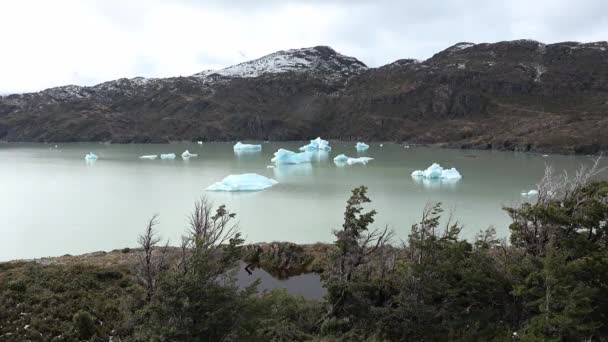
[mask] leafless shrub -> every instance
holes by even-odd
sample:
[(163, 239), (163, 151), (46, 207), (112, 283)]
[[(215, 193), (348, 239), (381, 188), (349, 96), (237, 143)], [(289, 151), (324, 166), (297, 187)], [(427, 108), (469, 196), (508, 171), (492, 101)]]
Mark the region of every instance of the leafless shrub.
[(179, 268), (185, 273), (189, 271), (189, 266), (192, 256), (196, 253), (198, 261), (205, 260), (209, 266), (206, 270), (211, 275), (216, 274), (220, 276), (225, 268), (228, 261), (221, 261), (222, 247), (226, 247), (232, 241), (240, 239), (239, 225), (235, 220), (236, 214), (229, 212), (224, 205), (219, 206), (214, 213), (212, 204), (207, 198), (203, 197), (195, 202), (194, 209), (189, 218), (189, 228), (186, 235), (182, 237), (181, 250), (181, 259), (179, 263)]
[(593, 162), (590, 166), (582, 164), (572, 177), (566, 170), (560, 174), (555, 173), (553, 166), (549, 165), (546, 166), (544, 176), (537, 185), (538, 191), (538, 203), (546, 203), (552, 200), (563, 200), (577, 195), (579, 191), (587, 185), (593, 178), (607, 170), (607, 167), (599, 167), (603, 156), (592, 159)]
[(158, 280), (162, 271), (166, 268), (166, 260), (168, 241), (162, 248), (157, 248), (161, 240), (157, 233), (155, 227), (158, 223), (158, 215), (154, 215), (149, 221), (146, 227), (145, 232), (138, 237), (138, 243), (142, 250), (138, 257), (138, 261), (135, 272), (137, 279), (146, 287), (147, 299), (150, 300), (155, 292)]

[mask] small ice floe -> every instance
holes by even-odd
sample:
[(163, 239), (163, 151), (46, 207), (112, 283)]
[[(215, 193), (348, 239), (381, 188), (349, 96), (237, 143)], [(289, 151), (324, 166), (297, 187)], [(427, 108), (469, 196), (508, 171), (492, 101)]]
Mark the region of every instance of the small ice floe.
[(93, 154), (95, 153), (90, 152), (89, 153), (85, 155), (84, 159), (88, 161), (93, 161), (98, 159), (97, 155)]
[(449, 169), (445, 169), (438, 164), (434, 163), (425, 170), (417, 170), (412, 172), (411, 176), (416, 178), (433, 179), (449, 179), (454, 180), (462, 178), (461, 174), (454, 168)]
[(199, 154), (195, 154), (191, 153), (188, 150), (184, 151), (181, 155), (182, 159), (188, 159), (192, 157), (197, 157), (198, 155)]
[(532, 189), (527, 192), (523, 192), (520, 194), (524, 197), (533, 197), (538, 195), (538, 190)]
[(408, 145), (404, 145), (405, 150), (406, 149), (409, 149), (411, 147)]
[(278, 151), (274, 153), (274, 157), (270, 160), (276, 165), (283, 164), (290, 164), (309, 163), (311, 160), (312, 154), (308, 152), (302, 152), (298, 153), (291, 151), (283, 149), (279, 149)]
[(204, 143), (201, 141), (197, 141), (198, 146), (199, 145), (202, 145)]
[(166, 154), (161, 154), (160, 157), (161, 160), (171, 159), (175, 159), (176, 157), (177, 156), (173, 153), (168, 153)]
[(368, 149), (369, 149), (369, 145), (362, 142), (357, 142), (355, 148), (356, 146), (356, 150), (360, 152), (360, 151), (364, 151)]
[(361, 164), (366, 165), (369, 161), (373, 160), (373, 158), (367, 157), (363, 157), (355, 158), (349, 157), (343, 154), (340, 154), (334, 158), (334, 163), (339, 166), (346, 165)]
[(143, 155), (138, 158), (140, 159), (153, 160), (157, 158), (159, 156), (157, 155)]
[(318, 137), (319, 138), (313, 139), (315, 140), (310, 140), (310, 143), (306, 145), (299, 148), (300, 151), (327, 151), (331, 150), (331, 147), (329, 146), (329, 142)]
[(546, 158), (550, 156), (548, 154), (544, 154), (543, 153), (542, 157)]
[(233, 146), (233, 150), (236, 152), (257, 152), (262, 150), (262, 145), (258, 144), (244, 144), (240, 142), (238, 142)]
[(379, 147), (383, 147), (383, 144), (380, 144)]
[(349, 165), (357, 164), (361, 164), (365, 165), (370, 161), (374, 159), (375, 158), (367, 157), (360, 157), (358, 158), (349, 158), (346, 163)]
[(205, 190), (209, 191), (257, 191), (266, 189), (278, 183), (276, 180), (253, 173), (246, 173), (248, 174), (233, 175), (229, 175), (219, 182), (214, 183)]
[(268, 169), (272, 169), (276, 167), (273, 165), (267, 165), (266, 168)]

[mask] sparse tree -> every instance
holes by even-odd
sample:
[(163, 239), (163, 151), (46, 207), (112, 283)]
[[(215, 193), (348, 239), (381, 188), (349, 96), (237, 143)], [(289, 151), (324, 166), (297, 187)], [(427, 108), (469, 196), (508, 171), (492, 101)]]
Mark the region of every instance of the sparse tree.
[(158, 223), (158, 215), (154, 215), (148, 222), (144, 233), (138, 237), (138, 243), (142, 251), (139, 255), (135, 273), (138, 279), (146, 289), (146, 297), (149, 302), (156, 291), (158, 281), (162, 271), (166, 268), (166, 261), (168, 242), (162, 247), (158, 248), (161, 240), (155, 228)]
[(336, 237), (335, 245), (337, 249), (332, 258), (332, 268), (324, 273), (324, 282), (328, 292), (327, 296), (328, 308), (325, 320), (348, 318), (351, 314), (347, 307), (356, 305), (357, 299), (353, 294), (353, 278), (371, 258), (376, 252), (384, 248), (392, 237), (392, 233), (387, 227), (370, 231), (369, 226), (374, 222), (375, 210), (364, 212), (363, 205), (372, 201), (366, 195), (367, 189), (364, 185), (354, 189), (351, 196), (347, 202), (342, 229), (333, 232)]
[(223, 204), (213, 211), (211, 202), (203, 198), (196, 202), (194, 210), (190, 216), (190, 224), (186, 235), (181, 242), (182, 254), (178, 270), (168, 272), (162, 277), (157, 291), (150, 306), (150, 319), (146, 324), (145, 329), (140, 330), (140, 339), (187, 341), (220, 341), (238, 339), (242, 331), (242, 325), (245, 320), (247, 301), (255, 292), (256, 283), (251, 287), (241, 290), (236, 283), (234, 272), (238, 266), (243, 242), (235, 218), (235, 214), (228, 211)]

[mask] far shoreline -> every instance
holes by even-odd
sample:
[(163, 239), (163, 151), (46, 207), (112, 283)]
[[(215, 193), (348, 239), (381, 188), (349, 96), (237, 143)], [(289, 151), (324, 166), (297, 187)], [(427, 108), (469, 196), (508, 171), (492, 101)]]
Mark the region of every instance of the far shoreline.
[[(377, 144), (392, 144), (413, 147), (419, 147), (436, 148), (448, 150), (489, 151), (525, 153), (533, 155), (545, 155), (543, 154), (566, 156), (601, 156), (608, 153), (608, 150), (604, 150), (599, 147), (586, 147), (577, 151), (576, 148), (562, 148), (558, 147), (542, 148), (535, 148), (528, 146), (513, 145), (508, 148), (501, 147), (497, 148), (490, 144), (474, 144), (449, 142), (431, 143), (413, 143), (404, 141), (388, 140), (368, 140), (364, 139), (354, 140), (349, 140), (333, 139), (329, 138), (330, 143), (336, 142), (341, 143), (354, 143), (361, 141)], [(44, 145), (67, 144), (91, 144), (114, 145), (160, 145), (183, 144), (195, 144), (199, 141), (203, 143), (224, 143), (251, 142), (266, 143), (270, 142), (277, 143), (284, 143), (305, 142), (309, 140), (272, 140), (246, 139), (226, 140), (158, 140), (122, 142), (102, 141), (14, 141), (0, 140), (0, 144), (39, 144)]]

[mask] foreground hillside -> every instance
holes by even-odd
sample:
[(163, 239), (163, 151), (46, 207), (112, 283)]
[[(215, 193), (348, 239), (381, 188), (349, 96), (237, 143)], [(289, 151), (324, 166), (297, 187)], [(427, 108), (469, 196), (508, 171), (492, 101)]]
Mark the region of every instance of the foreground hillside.
[[(404, 241), (387, 229), (373, 229), (376, 211), (366, 209), (370, 202), (364, 186), (354, 189), (344, 211), (344, 224), (335, 233), (335, 242), (331, 245), (298, 246), (286, 243), (244, 246), (234, 215), (224, 206), (214, 208), (204, 200), (197, 202), (189, 219), (190, 225), (180, 247), (163, 247), (155, 229), (155, 218), (151, 219), (138, 241), (141, 248), (73, 257), (67, 256), (35, 262), (0, 263), (0, 341), (431, 341), (604, 341), (608, 335), (608, 182), (590, 182), (596, 168), (572, 178), (548, 174), (540, 184), (537, 201), (506, 209), (512, 219), (510, 244), (497, 240), (493, 227), (481, 232), (472, 242), (458, 238), (461, 227), (456, 221), (441, 221), (441, 204), (427, 205), (418, 224), (414, 224)], [(252, 267), (260, 267), (284, 276), (313, 271), (321, 273), (321, 281), (326, 291), (323, 300), (316, 301), (290, 295), (283, 291), (257, 292), (256, 285), (239, 287), (232, 272), (243, 259)]]
[(608, 150), (608, 50), (608, 42), (586, 43), (567, 42), (547, 45), (536, 41), (523, 40), (484, 44), (459, 43), (423, 61), (405, 59), (377, 68), (369, 68), (355, 58), (342, 55), (327, 46), (282, 51), (218, 71), (205, 71), (191, 76), (162, 79), (120, 79), (91, 87), (65, 86), (28, 94), (18, 94), (0, 97), (0, 141), (66, 142), (71, 141), (162, 142), (177, 140), (302, 140), (320, 135), (334, 139), (390, 140), (458, 147), (590, 154)]

